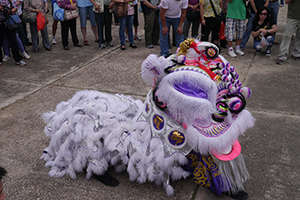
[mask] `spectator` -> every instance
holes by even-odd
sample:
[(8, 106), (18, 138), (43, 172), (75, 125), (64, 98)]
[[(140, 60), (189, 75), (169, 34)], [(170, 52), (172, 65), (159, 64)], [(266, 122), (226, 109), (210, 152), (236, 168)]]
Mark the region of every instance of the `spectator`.
[(274, 36), (277, 31), (277, 27), (276, 26), (270, 17), (270, 15), (269, 11), (267, 7), (263, 7), (262, 9), (258, 10), (258, 11), (253, 22), (252, 35), (254, 39), (254, 46), (256, 50), (257, 53), (260, 53), (262, 49), (261, 41), (263, 37), (266, 39), (269, 44), (266, 51), (266, 56), (270, 56), (271, 54), (271, 48), (274, 42)]
[[(19, 26), (17, 30), (18, 34), (18, 35), (24, 47), (26, 46), (24, 45), (32, 45), (32, 44), (29, 40), (27, 36), (26, 23), (24, 22), (22, 22), (20, 28)], [(22, 21), (23, 11), (23, 0), (17, 0), (18, 9), (16, 13)]]
[(142, 40), (138, 34), (138, 28), (139, 24), (138, 19), (138, 1), (136, 0), (133, 1), (134, 9), (134, 18), (133, 22), (134, 30), (134, 40), (142, 41), (140, 40)]
[(252, 23), (255, 18), (257, 11), (262, 9), (263, 7), (267, 7), (269, 3), (269, 0), (261, 1), (263, 0), (250, 0), (250, 3), (251, 17), (248, 19), (245, 32), (244, 32), (242, 41), (240, 46), (241, 48), (245, 48), (248, 41), (251, 33), (252, 31)]
[[(200, 4), (199, 0), (189, 0), (188, 3), (188, 5), (186, 17), (184, 21), (183, 30), (184, 39), (187, 39), (189, 34), (190, 25), (192, 24), (192, 35), (191, 33), (192, 38), (196, 38), (198, 35), (199, 26), (200, 14)], [(189, 18), (189, 13), (191, 13), (192, 16), (195, 16), (194, 20)]]
[(0, 200), (4, 200), (6, 197), (6, 196), (3, 191), (4, 186), (3, 185), (2, 179), (7, 173), (7, 172), (4, 168), (0, 167)]
[(83, 45), (88, 46), (89, 46), (89, 44), (87, 40), (86, 31), (86, 26), (87, 16), (89, 16), (90, 24), (91, 22), (91, 28), (95, 37), (95, 42), (98, 42), (99, 38), (98, 37), (96, 23), (93, 9), (93, 5), (90, 0), (78, 0), (77, 3), (79, 4), (77, 4), (79, 12), (81, 28), (81, 30), (83, 37), (84, 40)]
[[(226, 0), (222, 0), (222, 4), (223, 8), (222, 9), (225, 14), (226, 15), (227, 15), (228, 1)], [(220, 46), (223, 48), (227, 48), (227, 43), (226, 38), (224, 39), (220, 39)], [(222, 22), (226, 25), (226, 18), (225, 21)]]
[[(4, 55), (3, 60), (4, 62), (8, 60), (10, 58), (9, 55), (9, 48), (10, 44), (5, 33), (4, 32), (4, 37), (2, 47), (3, 47)], [(30, 57), (25, 50), (25, 49), (18, 35), (17, 34), (16, 32), (15, 35), (16, 33), (16, 38), (19, 50), (20, 50), (21, 54), (24, 58), (29, 59)]]
[[(58, 20), (54, 19), (53, 18), (52, 29), (52, 45), (56, 45), (56, 35)], [(52, 15), (53, 17), (54, 9), (53, 4), (58, 2), (55, 1), (57, 0), (53, 0), (51, 1), (52, 3)]]
[[(228, 48), (228, 52), (229, 56), (234, 57), (238, 56), (235, 54), (244, 55), (244, 52), (240, 49), (240, 45), (242, 40), (245, 29), (246, 19), (246, 8), (244, 3), (243, 1), (245, 0), (228, 0), (228, 6), (226, 18), (226, 23), (225, 34), (227, 42)], [(233, 50), (232, 43), (235, 30), (236, 30), (236, 44), (235, 53)]]
[[(115, 3), (110, 0), (103, 0), (104, 8), (104, 12), (102, 13), (100, 12), (101, 27), (100, 32), (101, 30), (101, 38), (98, 39), (101, 40), (101, 47), (103, 48), (106, 46), (110, 46), (110, 47), (114, 46), (113, 42), (112, 41), (112, 34), (111, 30), (112, 20), (112, 9)], [(102, 33), (105, 31), (105, 34)], [(99, 34), (98, 37), (100, 37)], [(99, 29), (98, 30), (99, 32)]]
[[(82, 46), (79, 42), (76, 31), (76, 18), (73, 18), (73, 19), (62, 21), (61, 22), (61, 28), (62, 42), (64, 50), (69, 50), (68, 42), (69, 28), (71, 32), (72, 41), (74, 46), (77, 47), (82, 47)], [(76, 0), (72, 0), (72, 4), (70, 0), (57, 0), (57, 2), (59, 6), (60, 7), (67, 10), (75, 10), (77, 7), (77, 2)]]
[(123, 17), (119, 17), (120, 26), (119, 29), (119, 35), (121, 46), (121, 50), (125, 50), (126, 49), (125, 44), (125, 28), (126, 26), (129, 38), (130, 47), (134, 48), (138, 48), (137, 47), (134, 43), (133, 31), (132, 29), (134, 17), (134, 7), (132, 3), (132, 0), (113, 0), (114, 2), (119, 3), (125, 3), (125, 6), (128, 6), (128, 12), (127, 16)]
[(144, 20), (145, 38), (145, 44), (147, 48), (153, 48), (153, 45), (158, 45), (159, 37), (159, 24), (158, 19), (159, 9), (158, 11), (159, 0), (141, 0), (141, 4), (144, 16)]
[[(211, 32), (212, 32), (212, 42), (217, 45), (218, 45), (219, 36), (219, 32), (221, 23), (216, 20), (216, 18), (215, 13), (216, 12), (218, 16), (222, 11), (222, 1), (220, 0), (200, 0), (200, 10), (201, 18), (202, 30), (202, 34), (201, 41), (208, 41), (208, 38)], [(214, 11), (212, 7), (212, 3), (215, 9), (215, 12)]]
[(296, 36), (294, 44), (294, 47), (291, 53), (291, 55), (292, 59), (296, 60), (300, 60), (300, 11), (299, 13), (300, 7), (300, 1), (298, 0), (285, 0), (285, 3), (288, 4), (288, 8), (287, 19), (285, 28), (283, 36), (279, 50), (278, 59), (276, 63), (279, 64), (283, 64), (287, 58), (287, 54), (288, 54), (291, 41), (293, 35), (296, 28)]
[[(38, 13), (41, 12), (45, 14), (47, 10), (47, 4), (48, 6), (47, 0), (24, 0), (24, 9), (28, 11), (29, 12), (34, 12)], [(30, 23), (30, 28), (32, 44), (34, 52), (35, 53), (37, 54), (39, 51), (39, 39), (38, 35), (37, 24), (35, 23)], [(43, 45), (47, 51), (52, 51), (52, 48), (50, 44), (49, 39), (47, 28), (47, 20), (46, 20), (46, 24), (44, 29), (40, 31), (42, 36), (43, 44)], [(46, 18), (46, 14), (45, 17)]]
[[(277, 21), (279, 9), (279, 0), (269, 0), (268, 9), (270, 10), (270, 14), (272, 19), (275, 24), (276, 25), (277, 25)], [(274, 38), (274, 44), (279, 44), (279, 42), (277, 42)], [(275, 35), (276, 37), (276, 34)]]
[(101, 15), (104, 11), (103, 0), (90, 0), (91, 2), (94, 6), (93, 10), (95, 18), (96, 24), (97, 24), (98, 36), (99, 40), (98, 38), (99, 49), (101, 49), (105, 48), (105, 44), (102, 44), (102, 27), (101, 23), (102, 24), (105, 22), (101, 20)]
[(175, 1), (173, 0), (161, 0), (159, 7), (160, 7), (159, 24), (160, 22), (160, 46), (161, 50), (160, 54), (163, 56), (167, 57), (169, 54), (169, 43), (168, 39), (170, 26), (171, 24), (174, 30), (175, 30), (175, 35), (176, 45), (178, 48), (180, 44), (184, 39), (183, 34), (183, 30), (182, 26), (185, 18), (186, 16), (186, 10), (188, 6), (188, 0)]
[[(4, 37), (4, 32), (6, 35), (8, 40), (11, 45), (11, 46), (13, 57), (16, 63), (14, 63), (21, 66), (25, 66), (26, 64), (23, 60), (22, 62), (22, 57), (19, 53), (19, 50), (16, 37), (15, 30), (9, 30), (7, 26), (6, 25), (5, 20), (8, 14), (13, 13), (15, 13), (17, 10), (17, 5), (16, 0), (0, 0), (0, 47), (2, 46), (3, 41)], [(2, 52), (1, 48), (0, 49), (0, 65), (2, 65)], [(4, 9), (4, 7), (8, 8), (9, 9)]]

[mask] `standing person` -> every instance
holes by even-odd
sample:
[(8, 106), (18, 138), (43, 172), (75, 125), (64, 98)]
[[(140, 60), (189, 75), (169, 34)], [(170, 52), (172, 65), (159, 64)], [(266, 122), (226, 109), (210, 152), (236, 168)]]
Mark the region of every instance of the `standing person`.
[[(228, 52), (229, 56), (233, 57), (237, 57), (236, 53), (243, 56), (244, 54), (240, 47), (245, 29), (246, 19), (246, 9), (245, 5), (244, 0), (228, 0), (228, 6), (226, 18), (226, 23), (225, 34), (227, 42), (228, 48)], [(236, 29), (236, 42), (235, 53), (232, 46), (233, 37), (235, 32), (235, 31)]]
[[(44, 29), (40, 31), (42, 36), (43, 45), (47, 51), (52, 51), (52, 48), (50, 44), (49, 39), (47, 28), (47, 21), (46, 17), (47, 5), (47, 0), (24, 0), (24, 9), (29, 12), (33, 12), (37, 13), (41, 12), (45, 14), (45, 18), (46, 22)], [(39, 51), (39, 38), (38, 34), (37, 25), (36, 23), (30, 23), (30, 27), (31, 37), (33, 50), (36, 55)]]
[(6, 197), (6, 196), (3, 191), (4, 186), (3, 185), (2, 179), (7, 173), (7, 172), (4, 168), (0, 167), (0, 200), (4, 200)]
[[(0, 47), (2, 46), (4, 36), (4, 32), (6, 35), (8, 40), (11, 45), (11, 48), (14, 60), (15, 60), (15, 64), (22, 66), (24, 66), (27, 64), (22, 60), (22, 56), (19, 54), (19, 50), (17, 42), (15, 30), (9, 30), (6, 24), (5, 20), (8, 14), (13, 13), (15, 13), (17, 10), (17, 5), (16, 0), (0, 0)], [(2, 65), (2, 61), (3, 57), (2, 56), (2, 52), (1, 48), (0, 49), (0, 65)], [(4, 7), (8, 8), (9, 9), (4, 9)]]
[(127, 5), (128, 7), (128, 12), (127, 16), (123, 17), (119, 17), (120, 26), (119, 29), (119, 35), (121, 46), (121, 50), (125, 50), (126, 49), (125, 44), (125, 28), (127, 28), (127, 30), (129, 38), (130, 47), (134, 48), (138, 48), (137, 47), (134, 43), (133, 31), (132, 29), (134, 17), (134, 7), (132, 3), (133, 0), (112, 0), (116, 3), (124, 3), (126, 7)]
[[(64, 50), (69, 50), (68, 42), (69, 28), (71, 32), (72, 41), (74, 46), (77, 47), (82, 47), (82, 46), (79, 42), (76, 31), (76, 18), (74, 18), (69, 20), (63, 21), (61, 21), (61, 28), (62, 42)], [(77, 7), (77, 1), (75, 0), (57, 0), (58, 6), (66, 10), (75, 10)]]
[[(17, 28), (18, 35), (24, 47), (29, 44), (32, 45), (32, 44), (29, 40), (27, 36), (26, 23), (24, 22), (22, 22), (20, 27)], [(23, 11), (23, 0), (17, 0), (18, 9), (16, 13), (22, 21)]]
[(287, 58), (288, 52), (289, 54), (289, 49), (292, 37), (294, 33), (295, 29), (297, 29), (296, 35), (294, 43), (294, 48), (291, 53), (291, 55), (292, 59), (296, 60), (300, 60), (300, 11), (299, 13), (300, 7), (300, 1), (298, 0), (285, 0), (285, 3), (288, 4), (288, 8), (287, 19), (285, 28), (283, 36), (279, 50), (278, 59), (276, 63), (280, 65), (284, 63)]
[(105, 44), (102, 44), (102, 32), (103, 34), (102, 28), (102, 24), (104, 23), (101, 19), (101, 15), (104, 11), (103, 0), (90, 0), (93, 5), (94, 5), (93, 10), (95, 18), (96, 24), (97, 24), (98, 36), (99, 40), (98, 38), (99, 49), (101, 49), (105, 48)]
[(258, 10), (260, 10), (264, 7), (268, 7), (269, 1), (270, 0), (263, 0), (265, 1), (259, 0), (250, 0), (249, 4), (250, 2), (251, 17), (248, 19), (245, 32), (244, 32), (242, 41), (240, 46), (241, 48), (245, 48), (251, 34), (252, 30), (252, 23), (255, 18), (255, 16)]
[[(112, 9), (115, 3), (110, 0), (103, 0), (104, 8), (104, 12), (100, 13), (101, 27), (100, 32), (101, 30), (101, 38), (98, 39), (101, 40), (101, 48), (105, 48), (106, 46), (110, 46), (110, 47), (114, 46), (114, 43), (112, 41), (112, 34), (111, 30), (112, 22)], [(98, 37), (100, 37), (99, 34)], [(99, 32), (99, 29), (98, 30)]]
[(144, 20), (145, 38), (145, 44), (147, 48), (153, 48), (153, 45), (158, 45), (159, 37), (159, 20), (158, 22), (159, 9), (158, 11), (159, 0), (141, 0), (141, 4), (144, 16)]
[[(226, 15), (227, 15), (228, 1), (226, 0), (222, 0), (222, 4), (223, 8), (222, 9), (225, 14)], [(223, 48), (227, 48), (227, 43), (226, 38), (224, 39), (220, 39), (220, 46)], [(226, 18), (223, 22), (225, 25), (226, 27)]]
[(161, 0), (159, 7), (160, 7), (159, 24), (160, 22), (160, 46), (161, 52), (159, 53), (163, 56), (167, 57), (169, 53), (169, 43), (168, 39), (170, 26), (171, 24), (175, 32), (175, 38), (176, 42), (176, 46), (179, 47), (180, 43), (184, 40), (183, 33), (183, 27), (182, 27), (184, 20), (186, 16), (186, 12), (188, 5), (188, 0)]
[[(269, 0), (268, 9), (270, 10), (270, 14), (272, 19), (276, 26), (277, 24), (277, 22), (279, 10), (279, 0)], [(280, 43), (275, 40), (274, 41), (274, 44), (278, 44)], [(276, 37), (276, 34), (275, 35)]]
[[(52, 45), (56, 45), (56, 35), (58, 20), (54, 19), (53, 18), (52, 29)], [(52, 15), (53, 17), (54, 9), (53, 4), (58, 2), (55, 1), (57, 0), (51, 0), (52, 4)]]
[(83, 45), (88, 46), (89, 46), (89, 44), (87, 40), (86, 31), (86, 26), (87, 16), (89, 16), (89, 19), (91, 24), (91, 28), (93, 33), (95, 37), (95, 42), (98, 42), (99, 38), (98, 37), (96, 23), (93, 9), (93, 5), (91, 1), (89, 0), (78, 0), (77, 3), (77, 5), (79, 13), (80, 18), (81, 30), (83, 37), (84, 40)]
[[(192, 35), (191, 33), (192, 38), (196, 38), (198, 35), (199, 26), (200, 14), (200, 4), (199, 0), (189, 0), (188, 2), (188, 6), (185, 21), (184, 19), (183, 31), (184, 39), (187, 39), (189, 34), (190, 25), (192, 24)], [(197, 16), (193, 19), (189, 18), (189, 13), (193, 14), (191, 15), (193, 16)]]
[(270, 17), (269, 11), (266, 6), (259, 10), (258, 11), (253, 22), (252, 35), (254, 39), (254, 46), (256, 50), (257, 53), (260, 53), (262, 49), (261, 43), (262, 37), (266, 38), (269, 44), (266, 51), (266, 56), (270, 56), (271, 54), (271, 49), (274, 42), (274, 36), (277, 31), (277, 27), (276, 26)]
[[(216, 12), (218, 16), (222, 11), (222, 1), (220, 0), (200, 0), (201, 4), (200, 5), (201, 21), (202, 27), (202, 34), (201, 41), (208, 41), (209, 36), (212, 31), (212, 42), (217, 45), (218, 45), (219, 35), (219, 33), (221, 22), (216, 21), (216, 17), (215, 13)], [(213, 5), (215, 9), (215, 12), (214, 11), (212, 7)]]
[(134, 19), (133, 23), (134, 29), (134, 40), (142, 41), (140, 40), (142, 40), (138, 34), (138, 28), (139, 24), (138, 17), (138, 1), (136, 0), (133, 1), (134, 9)]

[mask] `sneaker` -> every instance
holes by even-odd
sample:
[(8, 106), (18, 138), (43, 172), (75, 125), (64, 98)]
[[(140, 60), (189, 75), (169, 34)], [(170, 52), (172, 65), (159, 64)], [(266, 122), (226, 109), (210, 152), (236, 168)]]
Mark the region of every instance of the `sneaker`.
[(291, 55), (291, 58), (294, 60), (300, 60), (300, 57), (298, 57)]
[(21, 66), (22, 67), (27, 65), (26, 62), (25, 62), (22, 60), (19, 61), (14, 64)]
[(237, 56), (233, 50), (232, 48), (232, 50), (228, 50), (228, 55), (232, 57), (236, 57)]
[(99, 49), (104, 49), (106, 47), (105, 44), (101, 44), (99, 47)]
[(52, 44), (55, 45), (56, 45), (56, 38), (54, 36), (52, 39)]
[(0, 67), (2, 64), (2, 62), (0, 62)]
[(280, 58), (276, 61), (276, 64), (282, 65), (285, 61), (284, 59)]
[(235, 50), (235, 54), (236, 53), (242, 56), (244, 55), (244, 53), (240, 48), (236, 48)]
[(129, 42), (128, 36), (125, 36), (125, 42)]
[(24, 58), (29, 59), (30, 59), (30, 57), (27, 53), (26, 51), (25, 51), (21, 53)]
[(145, 46), (148, 48), (153, 48), (154, 47), (151, 43), (150, 45)]
[(271, 57), (271, 49), (269, 48), (267, 48), (266, 53), (265, 55), (269, 57), (270, 55)]
[(108, 42), (107, 45), (111, 47), (115, 46), (114, 45), (114, 43), (112, 42)]
[(256, 53), (259, 54), (261, 53), (261, 49), (256, 49)]
[(139, 35), (135, 35), (134, 37), (134, 41), (135, 40), (141, 41), (142, 40)]
[(3, 62), (5, 62), (9, 60), (11, 58), (9, 56), (5, 55), (4, 54)]

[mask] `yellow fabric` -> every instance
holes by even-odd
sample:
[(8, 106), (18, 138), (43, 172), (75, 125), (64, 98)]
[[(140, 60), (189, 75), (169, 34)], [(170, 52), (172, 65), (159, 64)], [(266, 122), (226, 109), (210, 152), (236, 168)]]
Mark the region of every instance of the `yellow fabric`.
[[(215, 17), (215, 15), (211, 5), (210, 0), (200, 0), (200, 2), (204, 5), (203, 10), (204, 8), (204, 17)], [(214, 5), (215, 9), (218, 15), (221, 11), (221, 9), (220, 4), (221, 0), (211, 0)]]

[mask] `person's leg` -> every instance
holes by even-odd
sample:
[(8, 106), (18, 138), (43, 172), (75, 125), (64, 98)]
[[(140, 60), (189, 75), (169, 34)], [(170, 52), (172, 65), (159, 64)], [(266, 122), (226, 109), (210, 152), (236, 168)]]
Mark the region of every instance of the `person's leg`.
[(278, 59), (280, 59), (284, 61), (287, 59), (287, 56), (289, 52), (289, 49), (291, 41), (292, 36), (298, 23), (297, 24), (297, 20), (289, 18), (287, 18), (286, 24), (283, 35), (279, 50), (278, 57)]
[(120, 18), (119, 19), (119, 24), (120, 22), (119, 27), (119, 37), (121, 46), (122, 46), (124, 45), (125, 47), (125, 33), (126, 21), (127, 15), (126, 17)]
[(53, 18), (52, 29), (52, 44), (55, 45), (56, 43), (56, 34), (57, 28), (58, 20), (54, 20)]
[(93, 8), (93, 6), (88, 6), (90, 7), (86, 7), (88, 8), (88, 12), (89, 18), (91, 24), (91, 28), (94, 35), (96, 41), (99, 40), (97, 30), (95, 18)]
[(294, 48), (291, 53), (291, 55), (295, 58), (300, 58), (300, 20), (296, 20), (298, 21), (297, 24), (298, 27), (296, 32), (296, 36), (294, 44)]
[(144, 14), (144, 22), (145, 38), (145, 44), (146, 46), (151, 45), (152, 45), (152, 41), (153, 27), (153, 18), (155, 14), (155, 11), (151, 11), (151, 13), (149, 14)]
[(186, 18), (188, 17), (186, 17), (183, 24), (183, 35), (184, 39), (187, 39), (189, 35), (189, 31), (191, 23), (191, 21)]
[(225, 37), (226, 36), (228, 50), (228, 54), (232, 57), (236, 57), (236, 55), (233, 50), (232, 43), (235, 29), (236, 21), (235, 19), (230, 18), (226, 18)]
[(196, 38), (198, 36), (199, 24), (200, 26), (199, 20), (196, 20), (192, 22), (192, 38)]
[(212, 28), (212, 40), (214, 44), (218, 46), (219, 35), (220, 27), (221, 23), (216, 21), (216, 19), (214, 18), (211, 24), (213, 25)]
[(132, 26), (133, 28), (134, 15), (130, 15), (128, 16), (127, 17), (126, 24), (128, 36), (129, 38), (129, 42), (130, 44), (134, 44), (134, 40), (133, 31)]
[(32, 46), (35, 52), (36, 54), (37, 52), (35, 51), (39, 49), (39, 39), (38, 34), (37, 27), (36, 23), (30, 23), (31, 38), (32, 40)]
[(4, 30), (5, 26), (4, 24), (0, 24), (0, 63), (2, 63), (3, 58), (2, 54), (2, 50), (1, 46), (3, 45), (4, 34)]
[[(21, 39), (23, 46), (25, 46), (28, 42), (28, 40), (25, 32), (26, 30), (26, 23), (24, 23), (22, 22), (20, 27), (18, 27), (17, 31), (20, 39)], [(22, 15), (19, 16), (22, 21)], [(25, 25), (25, 30), (24, 28)]]
[(245, 32), (244, 32), (242, 40), (240, 47), (243, 48), (245, 48), (248, 41), (252, 32), (252, 23), (255, 18), (255, 14), (252, 13), (252, 14), (251, 18), (248, 19)]
[(183, 34), (179, 34), (178, 30), (177, 32), (178, 25), (179, 27), (180, 18), (173, 18), (172, 21), (172, 25), (175, 31), (175, 35), (173, 36), (175, 36), (176, 46), (178, 48), (182, 41), (183, 43), (184, 39)]
[(11, 49), (15, 62), (18, 62), (22, 60), (22, 56), (19, 53), (18, 43), (17, 42), (15, 30), (10, 30), (7, 28), (5, 28), (4, 31), (11, 46)]
[(237, 20), (236, 33), (236, 45), (235, 52), (239, 54), (240, 55), (244, 55), (244, 53), (240, 48), (241, 43), (242, 41), (243, 35), (245, 31), (246, 20)]
[(95, 21), (97, 25), (98, 37), (99, 39), (98, 43), (100, 48), (101, 48), (102, 38), (101, 40), (102, 36), (102, 28), (101, 23), (102, 25), (101, 20), (101, 14), (104, 14), (102, 13), (98, 13), (94, 12)]
[[(9, 44), (8, 39), (5, 33), (3, 31), (4, 36), (3, 37), (2, 45), (4, 56), (5, 58), (6, 56), (6, 59), (10, 58), (9, 57)], [(4, 61), (8, 61), (6, 60), (4, 60)], [(1, 49), (1, 45), (0, 47)]]
[(152, 28), (153, 32), (152, 37), (152, 44), (154, 45), (158, 45), (160, 32), (159, 20), (158, 19), (159, 11), (155, 11), (154, 10), (155, 14), (153, 18), (153, 24)]
[(212, 24), (211, 24), (213, 20), (213, 18), (212, 17), (206, 18), (205, 16), (205, 20), (206, 24), (205, 27), (203, 24), (202, 27), (201, 34), (202, 32), (201, 41), (208, 41), (210, 33), (212, 29)]
[(254, 47), (257, 53), (261, 52), (262, 49), (260, 44), (261, 42), (257, 40), (254, 39)]
[(138, 19), (138, 5), (136, 5), (138, 4), (134, 5), (134, 13), (135, 11), (133, 22), (134, 29), (134, 33), (135, 39), (140, 40), (140, 37), (138, 35), (138, 28), (139, 24)]
[[(84, 45), (88, 45), (86, 34), (86, 24), (88, 9), (88, 7), (78, 7), (78, 8), (80, 19), (81, 30), (84, 42)], [(72, 30), (71, 31), (72, 33)]]
[[(275, 2), (269, 2), (268, 9), (269, 7), (271, 17), (272, 19), (276, 26), (277, 24), (277, 22), (279, 10), (279, 1)], [(278, 44), (279, 43), (274, 41), (274, 43)], [(276, 37), (276, 32), (275, 35)]]
[(49, 37), (47, 29), (47, 25), (46, 23), (45, 27), (41, 32), (43, 43), (43, 44), (46, 49), (47, 50), (51, 50), (51, 46), (50, 44)]
[(168, 32), (166, 35), (163, 35), (162, 32), (163, 25), (162, 25), (160, 17), (159, 16), (160, 32), (160, 48), (161, 50), (160, 55), (167, 57), (167, 56), (169, 53), (169, 44), (168, 39), (170, 30), (170, 26), (169, 19), (170, 18), (166, 17), (166, 23), (169, 31)]
[(70, 28), (72, 39), (72, 41), (74, 45), (78, 45), (79, 43), (79, 42), (76, 31), (76, 18), (69, 20)]
[(69, 42), (68, 43), (69, 28), (69, 21), (63, 21), (59, 22), (61, 23), (61, 30), (62, 44), (64, 48), (67, 47)]
[[(112, 34), (111, 30), (112, 22), (112, 13), (109, 12), (108, 5), (106, 9), (104, 9), (104, 14), (105, 22), (104, 20), (105, 28), (105, 39), (106, 43), (108, 43), (112, 42)], [(104, 6), (105, 8), (105, 5)], [(103, 29), (102, 30), (103, 32)]]
[(17, 33), (16, 34), (16, 38), (20, 52), (23, 53), (25, 50), (21, 40), (20, 39)]

